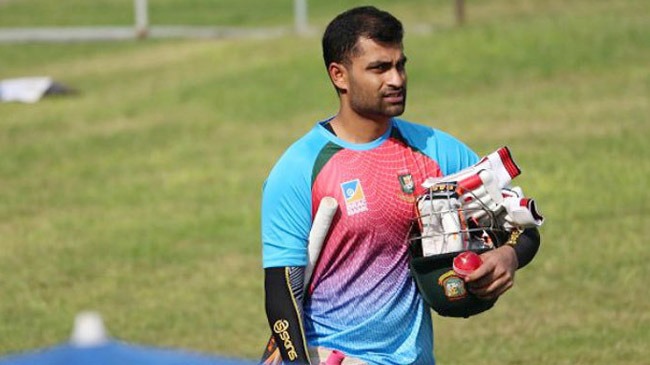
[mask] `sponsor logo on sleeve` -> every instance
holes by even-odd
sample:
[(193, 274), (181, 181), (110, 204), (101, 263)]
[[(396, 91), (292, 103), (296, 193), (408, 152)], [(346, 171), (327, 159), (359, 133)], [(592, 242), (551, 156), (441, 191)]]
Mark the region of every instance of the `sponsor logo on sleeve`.
[(341, 187), (343, 194), (346, 206), (348, 217), (368, 210), (367, 203), (359, 178), (354, 180), (348, 181), (341, 184)]
[(290, 335), (288, 331), (289, 327), (289, 322), (286, 320), (277, 320), (273, 326), (273, 331), (278, 335), (282, 342), (286, 350), (290, 360), (294, 360), (298, 357), (294, 346), (291, 340)]

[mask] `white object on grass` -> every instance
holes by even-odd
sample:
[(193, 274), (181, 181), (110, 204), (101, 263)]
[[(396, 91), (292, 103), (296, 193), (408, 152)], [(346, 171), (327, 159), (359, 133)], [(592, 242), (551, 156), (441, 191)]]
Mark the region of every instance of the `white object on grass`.
[(52, 84), (53, 80), (49, 77), (26, 77), (22, 78), (17, 78), (0, 80), (0, 101), (7, 102), (13, 102), (34, 103), (41, 99), (42, 97)]
[(97, 312), (89, 311), (81, 311), (75, 318), (74, 329), (70, 341), (71, 345), (79, 347), (94, 347), (102, 345), (110, 341), (106, 331), (102, 318)]

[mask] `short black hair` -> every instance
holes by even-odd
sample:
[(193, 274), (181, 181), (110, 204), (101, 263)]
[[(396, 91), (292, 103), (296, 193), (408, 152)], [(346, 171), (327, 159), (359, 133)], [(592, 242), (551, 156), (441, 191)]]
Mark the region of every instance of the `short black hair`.
[(345, 63), (349, 62), (350, 58), (356, 51), (355, 47), (359, 38), (364, 37), (371, 39), (378, 42), (390, 44), (401, 44), (403, 36), (403, 28), (401, 22), (389, 13), (378, 9), (372, 6), (364, 6), (350, 9), (338, 15), (330, 22), (325, 31), (322, 39), (323, 57), (327, 69), (332, 62)]

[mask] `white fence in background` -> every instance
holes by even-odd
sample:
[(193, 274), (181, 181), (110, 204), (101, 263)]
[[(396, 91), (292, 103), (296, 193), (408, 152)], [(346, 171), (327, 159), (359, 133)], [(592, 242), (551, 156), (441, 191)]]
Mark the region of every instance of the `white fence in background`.
[(0, 28), (0, 42), (25, 42), (36, 41), (59, 42), (84, 41), (119, 40), (142, 38), (260, 38), (276, 37), (292, 33), (302, 35), (308, 34), (310, 30), (307, 13), (307, 0), (294, 0), (294, 26), (266, 28), (205, 26), (191, 26), (149, 25), (148, 0), (134, 0), (134, 26), (70, 27), (45, 27), (23, 28)]

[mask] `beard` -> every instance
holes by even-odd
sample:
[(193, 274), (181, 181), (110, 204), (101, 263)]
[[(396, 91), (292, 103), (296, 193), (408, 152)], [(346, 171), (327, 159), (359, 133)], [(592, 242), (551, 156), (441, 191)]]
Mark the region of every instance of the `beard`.
[[(348, 91), (349, 94), (350, 106), (355, 112), (361, 115), (372, 118), (388, 118), (400, 115), (404, 113), (406, 100), (406, 85), (400, 89), (392, 88), (388, 88), (379, 92), (372, 90), (365, 89), (356, 85), (352, 82)], [(400, 95), (402, 100), (396, 101), (391, 101), (388, 97)]]
[[(351, 87), (350, 94), (350, 107), (356, 112), (361, 115), (372, 117), (386, 118), (395, 117), (403, 113), (406, 106), (406, 88), (381, 90), (381, 92), (371, 92), (360, 90), (353, 90)], [(402, 100), (394, 102), (387, 99), (389, 96), (398, 94), (402, 96)]]

